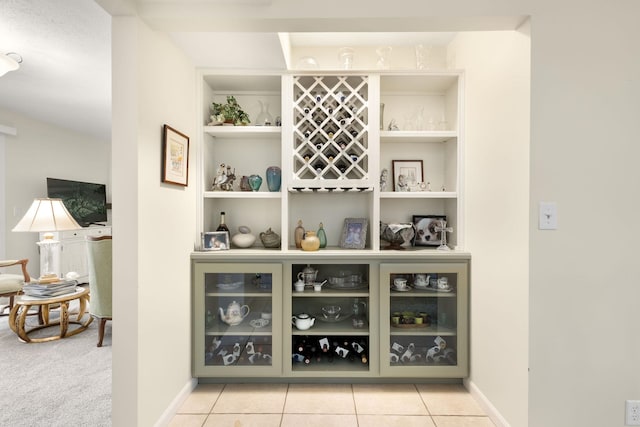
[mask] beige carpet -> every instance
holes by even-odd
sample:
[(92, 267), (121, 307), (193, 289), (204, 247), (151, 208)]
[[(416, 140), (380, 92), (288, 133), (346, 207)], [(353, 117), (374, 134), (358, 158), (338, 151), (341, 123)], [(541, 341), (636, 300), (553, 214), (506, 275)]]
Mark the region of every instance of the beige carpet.
[[(94, 427), (111, 426), (111, 322), (107, 322), (105, 337), (102, 348), (96, 347), (99, 321), (92, 322), (88, 329), (74, 336), (54, 341), (42, 343), (21, 343), (8, 325), (8, 315), (0, 318), (0, 426), (24, 427), (57, 426), (89, 426)], [(57, 328), (53, 327), (37, 332), (37, 336), (48, 336)], [(37, 325), (36, 316), (29, 316), (28, 324)], [(57, 312), (53, 311), (52, 317), (57, 316)]]

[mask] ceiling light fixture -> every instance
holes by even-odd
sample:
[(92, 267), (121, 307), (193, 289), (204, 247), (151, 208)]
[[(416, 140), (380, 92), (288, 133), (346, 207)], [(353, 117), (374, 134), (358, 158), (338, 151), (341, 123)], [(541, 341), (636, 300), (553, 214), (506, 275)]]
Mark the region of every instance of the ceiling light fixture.
[(24, 59), (18, 54), (14, 52), (10, 52), (3, 55), (0, 53), (0, 76), (2, 76), (8, 72), (11, 71), (17, 70)]

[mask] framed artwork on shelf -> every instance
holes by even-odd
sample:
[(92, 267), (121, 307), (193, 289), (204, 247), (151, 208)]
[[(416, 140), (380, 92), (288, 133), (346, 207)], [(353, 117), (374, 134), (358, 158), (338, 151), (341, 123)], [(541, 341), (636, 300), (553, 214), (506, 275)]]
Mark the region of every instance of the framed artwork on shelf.
[(364, 249), (366, 244), (367, 228), (368, 223), (366, 218), (345, 218), (340, 243), (340, 248), (351, 249)]
[(422, 160), (392, 160), (393, 180), (393, 191), (400, 192), (408, 192), (412, 187), (414, 188), (419, 183), (424, 181), (423, 162)]
[(435, 231), (436, 227), (443, 225), (441, 221), (446, 221), (446, 215), (413, 215), (413, 223), (415, 227), (415, 236), (413, 242), (413, 246), (430, 246), (437, 247), (441, 245), (442, 239), (442, 232)]
[(211, 251), (228, 250), (230, 246), (229, 243), (229, 233), (226, 231), (217, 231), (215, 232), (206, 232), (202, 233), (202, 247), (204, 251)]
[(165, 124), (163, 127), (163, 149), (162, 182), (183, 186), (188, 186), (189, 146), (189, 137)]

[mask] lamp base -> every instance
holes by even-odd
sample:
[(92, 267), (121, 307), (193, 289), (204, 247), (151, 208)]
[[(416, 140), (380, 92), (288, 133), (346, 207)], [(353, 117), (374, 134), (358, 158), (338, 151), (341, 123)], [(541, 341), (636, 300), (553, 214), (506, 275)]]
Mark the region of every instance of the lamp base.
[(39, 284), (40, 283), (46, 284), (56, 282), (62, 280), (54, 273), (50, 273), (48, 274), (42, 275), (38, 280)]

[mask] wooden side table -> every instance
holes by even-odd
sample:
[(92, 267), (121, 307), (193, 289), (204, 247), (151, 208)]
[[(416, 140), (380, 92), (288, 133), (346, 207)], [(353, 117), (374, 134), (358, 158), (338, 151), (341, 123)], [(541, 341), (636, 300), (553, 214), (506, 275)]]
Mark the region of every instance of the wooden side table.
[[(12, 330), (18, 335), (19, 339), (25, 342), (44, 342), (56, 340), (77, 334), (85, 330), (94, 319), (89, 315), (86, 321), (81, 321), (86, 311), (87, 303), (89, 300), (89, 290), (81, 287), (77, 287), (75, 292), (50, 298), (41, 298), (22, 295), (16, 301), (10, 313), (9, 324)], [(25, 323), (28, 313), (32, 307), (38, 307), (41, 312), (43, 324), (39, 325), (27, 330)], [(30, 338), (29, 334), (35, 331), (58, 325), (60, 326), (59, 334), (41, 338)], [(76, 299), (79, 299), (79, 308), (76, 320), (70, 320), (68, 310), (69, 306), (69, 302)], [(51, 305), (60, 305), (60, 318), (50, 323), (49, 314), (49, 309)], [(69, 324), (76, 324), (80, 326), (70, 331), (68, 330)]]

